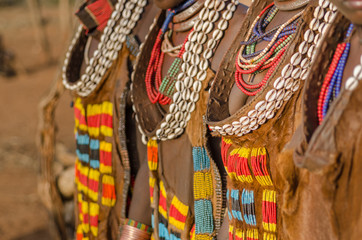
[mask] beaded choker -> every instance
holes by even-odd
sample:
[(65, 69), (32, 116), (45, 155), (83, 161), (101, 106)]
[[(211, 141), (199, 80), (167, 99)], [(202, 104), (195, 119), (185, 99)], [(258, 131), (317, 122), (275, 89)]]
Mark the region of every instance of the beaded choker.
[(326, 115), (331, 103), (336, 99), (340, 92), (341, 88), (342, 79), (346, 62), (349, 54), (350, 46), (350, 38), (354, 25), (350, 24), (345, 37), (345, 42), (338, 44), (332, 60), (322, 86), (318, 101), (318, 114), (319, 124), (321, 124)]
[[(238, 55), (236, 59), (236, 65), (235, 80), (238, 87), (242, 92), (249, 96), (254, 96), (259, 93), (272, 74), (282, 58), (288, 46), (291, 39), (297, 28), (297, 21), (303, 12), (298, 13), (285, 23), (268, 31), (265, 31), (266, 28), (273, 19), (279, 10), (271, 3), (262, 11), (254, 21), (248, 33), (245, 41), (241, 43), (241, 47)], [(246, 83), (243, 79), (243, 74), (251, 74), (249, 79), (253, 79), (255, 75), (267, 70), (268, 70), (265, 76), (261, 82), (257, 84)], [(258, 43), (264, 40), (270, 43), (261, 51), (255, 51), (255, 48)]]
[[(173, 94), (174, 88), (175, 77), (179, 70), (179, 67), (181, 63), (181, 58), (184, 51), (184, 47), (178, 54), (177, 57), (169, 69), (166, 76), (162, 81), (162, 68), (164, 57), (165, 52), (161, 51), (162, 46), (162, 42), (164, 38), (170, 23), (172, 20), (174, 15), (192, 5), (196, 0), (188, 0), (177, 8), (168, 10), (166, 18), (159, 32), (152, 50), (151, 56), (148, 65), (145, 80), (146, 87), (147, 93), (149, 99), (153, 104), (158, 103), (164, 105), (169, 104), (171, 101), (170, 96)], [(183, 45), (184, 45), (188, 38), (186, 38)]]
[(118, 53), (122, 48), (123, 43), (126, 41), (126, 38), (131, 32), (140, 18), (144, 8), (147, 4), (147, 0), (118, 0), (104, 30), (99, 42), (97, 50), (94, 51), (93, 57), (89, 60), (89, 64), (86, 64), (85, 72), (78, 80), (70, 79), (70, 67), (75, 67), (73, 66), (81, 63), (71, 63), (72, 66), (68, 66), (69, 62), (72, 60), (73, 48), (77, 45), (82, 34), (84, 34), (82, 25), (80, 26), (72, 41), (65, 58), (62, 73), (63, 83), (66, 88), (73, 91), (76, 91), (80, 96), (85, 97), (92, 93), (100, 83), (108, 69), (112, 66), (113, 62), (118, 58)]

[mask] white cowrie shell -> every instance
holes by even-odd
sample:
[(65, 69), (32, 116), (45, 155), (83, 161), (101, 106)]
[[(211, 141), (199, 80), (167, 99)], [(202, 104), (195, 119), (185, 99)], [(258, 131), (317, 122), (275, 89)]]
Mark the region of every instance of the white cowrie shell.
[(314, 11), (314, 14), (313, 14), (315, 18), (320, 19), (322, 19), (324, 15), (324, 9), (319, 6), (317, 6)]
[(217, 41), (214, 39), (210, 39), (207, 44), (207, 48), (212, 49), (216, 47)]
[(186, 101), (188, 101), (190, 97), (191, 93), (190, 89), (185, 89), (182, 93), (182, 98)]
[[(177, 112), (178, 108), (176, 104), (175, 103), (171, 103), (169, 109), (170, 113), (172, 113), (173, 114)], [(168, 114), (170, 115), (172, 114)]]
[(316, 31), (318, 28), (320, 23), (318, 19), (314, 18), (314, 20), (313, 18), (309, 25), (310, 29), (314, 31)]
[(179, 122), (182, 120), (183, 120), (183, 113), (181, 112), (177, 112), (175, 115), (175, 120)]
[(167, 114), (165, 118), (166, 122), (168, 123), (172, 121), (173, 119), (173, 115), (171, 114)]
[(312, 57), (314, 53), (315, 47), (315, 45), (314, 45), (310, 46), (310, 47), (307, 54), (309, 58), (313, 58)]
[(289, 79), (285, 80), (285, 85), (284, 85), (287, 90), (292, 88), (294, 82), (293, 78), (287, 78)]
[(180, 127), (183, 128), (185, 128), (187, 124), (185, 121), (181, 121), (180, 123)]
[(270, 111), (275, 109), (275, 101), (271, 102), (268, 102), (266, 108), (267, 111)]
[(194, 111), (196, 107), (196, 106), (195, 102), (189, 102), (187, 106), (187, 111), (190, 113)]
[(175, 94), (174, 92), (173, 99), (174, 104), (175, 103), (179, 103), (180, 102), (182, 97), (181, 98), (181, 93), (180, 92), (176, 92)]
[(332, 3), (331, 2), (329, 8), (330, 6), (330, 8), (333, 12), (338, 10), (336, 6)]
[(293, 68), (291, 64), (287, 64), (282, 70), (282, 74), (281, 72), (282, 77), (287, 78), (291, 75)]
[(320, 23), (320, 24), (318, 28), (318, 31), (321, 33), (323, 33), (323, 29), (325, 28), (326, 24), (327, 23), (324, 22)]
[(302, 69), (305, 69), (309, 67), (309, 63), (310, 63), (308, 59), (306, 58), (304, 58), (301, 63), (301, 65), (300, 65)]
[(210, 9), (212, 9), (214, 6), (214, 1), (210, 0), (206, 0), (204, 4), (204, 6)]
[(230, 20), (232, 18), (233, 12), (231, 11), (227, 11), (229, 10), (225, 11), (222, 15), (223, 18), (227, 20)]
[(319, 0), (319, 5), (323, 8), (327, 8), (329, 4), (329, 1), (323, 0)]
[(239, 121), (236, 121), (232, 122), (232, 125), (236, 128), (237, 128), (241, 127), (241, 123)]
[(302, 70), (302, 69), (298, 67), (294, 69), (291, 75), (293, 77), (291, 78), (298, 79), (300, 77)]
[[(194, 32), (191, 32), (188, 39), (190, 40), (188, 41), (195, 42), (197, 41), (197, 36), (198, 36), (197, 32), (193, 31)], [(186, 49), (186, 46), (185, 47)]]
[(282, 100), (287, 101), (292, 97), (292, 94), (293, 92), (289, 90), (285, 92), (284, 99)]
[(357, 65), (354, 69), (353, 71), (353, 75), (357, 80), (361, 80), (362, 78), (362, 67), (361, 65)]
[(192, 52), (196, 54), (201, 54), (203, 49), (203, 46), (197, 43), (196, 43), (193, 48)]
[(280, 109), (281, 108), (284, 101), (282, 100), (280, 100), (276, 102), (276, 106), (275, 107), (276, 109)]
[(255, 105), (255, 108), (258, 112), (263, 111), (266, 109), (266, 101), (263, 100), (259, 102)]
[(248, 112), (248, 117), (253, 118), (255, 118), (257, 115), (257, 111), (256, 110), (252, 110)]
[(176, 81), (175, 86), (175, 87), (178, 92), (182, 92), (185, 88), (184, 83), (181, 81)]
[(200, 61), (200, 59), (199, 55), (195, 54), (193, 55), (192, 55), (191, 59), (191, 63), (194, 65), (198, 65)]
[(193, 90), (196, 92), (200, 92), (202, 85), (200, 81), (195, 81), (193, 84)]
[(314, 34), (312, 30), (308, 29), (304, 34), (304, 40), (309, 43), (313, 42), (314, 38)]
[(186, 52), (184, 53), (188, 52), (192, 53), (191, 52), (194, 45), (191, 41), (187, 41), (185, 44), (185, 50)]
[(210, 22), (216, 22), (219, 18), (220, 15), (219, 12), (214, 11), (216, 10), (211, 10), (209, 14), (208, 19)]
[(250, 120), (248, 117), (245, 116), (240, 118), (240, 122), (242, 126), (245, 126), (249, 124)]
[(188, 72), (187, 72), (190, 77), (192, 77), (196, 76), (196, 75), (198, 71), (197, 67), (193, 65), (188, 69)]
[(203, 21), (199, 19), (194, 25), (194, 31), (196, 32), (200, 32), (202, 29), (204, 22)]
[(208, 15), (210, 11), (208, 8), (204, 8), (200, 11), (199, 18), (203, 19), (202, 20), (202, 21), (206, 21), (208, 19)]
[(166, 130), (165, 128), (164, 135), (168, 136), (166, 135), (169, 135), (171, 132), (172, 134), (172, 129), (171, 128), (167, 128)]
[(291, 90), (294, 92), (295, 92), (299, 89), (300, 85), (300, 81), (298, 80), (296, 81), (295, 81), (293, 85)]
[(184, 80), (184, 84), (186, 88), (191, 88), (193, 84), (193, 81), (191, 77), (186, 77)]
[(192, 92), (190, 96), (190, 100), (194, 102), (197, 102), (199, 99), (199, 93), (197, 92)]
[(275, 100), (276, 96), (276, 91), (277, 90), (273, 89), (269, 91), (268, 92), (266, 95), (265, 99), (269, 102), (271, 102)]
[(210, 59), (212, 57), (213, 53), (212, 49), (208, 48), (203, 54), (203, 57), (206, 59)]
[(314, 44), (317, 45), (319, 43), (321, 35), (321, 33), (319, 33), (315, 35), (314, 40)]
[(278, 77), (275, 81), (273, 85), (276, 90), (278, 90), (284, 87), (285, 79), (281, 77)]
[(266, 111), (260, 111), (262, 112), (258, 112), (257, 117), (258, 120), (265, 118)]
[(186, 62), (185, 62), (181, 64), (181, 69), (183, 72), (187, 72), (189, 68), (190, 65)]
[(214, 31), (213, 32), (213, 36), (212, 34), (213, 38), (214, 39), (217, 41), (221, 39), (223, 35), (223, 32), (221, 30), (217, 29)]
[(271, 119), (273, 118), (275, 114), (274, 110), (270, 110), (272, 111), (267, 111), (265, 117), (270, 120)]
[(352, 91), (357, 87), (359, 83), (357, 79), (353, 77), (349, 77), (346, 82), (345, 87), (347, 90)]
[(190, 62), (191, 58), (192, 60), (191, 53), (189, 52), (185, 52), (183, 55), (183, 60), (186, 62)]
[(171, 122), (169, 127), (172, 128), (177, 128), (179, 126), (179, 122), (175, 120)]
[(176, 128), (175, 130), (175, 134), (178, 136), (182, 134), (184, 129), (182, 128)]
[(223, 31), (227, 29), (228, 25), (228, 24), (227, 20), (223, 19), (218, 23), (218, 28)]
[(185, 112), (187, 107), (187, 102), (183, 100), (181, 100), (178, 104), (180, 111)]
[(258, 125), (261, 125), (265, 123), (266, 121), (266, 117), (265, 116), (262, 118), (258, 119)]
[(171, 134), (170, 134), (166, 137), (170, 140), (173, 139), (177, 136), (173, 133)]
[(196, 77), (197, 80), (202, 81), (206, 79), (207, 75), (207, 74), (206, 70), (205, 70), (198, 72), (198, 73)]
[(308, 72), (309, 69), (308, 68), (303, 70), (302, 71), (300, 78), (302, 80), (306, 80), (308, 76), (309, 70)]
[(166, 129), (168, 127), (168, 123), (166, 122), (162, 122), (164, 123), (161, 123), (160, 127), (163, 129)]
[(298, 52), (296, 53), (294, 53), (291, 58), (291, 63), (295, 66), (299, 64), (301, 62), (302, 58), (302, 54)]
[[(199, 68), (204, 71), (206, 71), (208, 69), (209, 65), (207, 60), (205, 59), (201, 61), (200, 60)], [(201, 80), (200, 77), (199, 80)]]
[(162, 129), (158, 129), (156, 132), (156, 136), (158, 136), (158, 137), (162, 135), (163, 131)]
[(254, 119), (251, 119), (249, 126), (250, 130), (251, 129), (256, 126), (258, 125), (257, 122), (257, 118), (252, 118)]
[(299, 48), (298, 49), (301, 54), (305, 54), (307, 52), (308, 48), (308, 43), (305, 41), (303, 41), (299, 46)]
[(285, 94), (285, 90), (283, 89), (277, 91), (276, 100), (278, 101), (282, 100)]
[(202, 44), (204, 44), (207, 40), (207, 36), (204, 34), (206, 33), (200, 32), (197, 37), (197, 43)]
[(225, 2), (223, 1), (216, 1), (215, 4), (215, 9), (216, 11), (220, 11), (224, 9), (225, 7)]
[(202, 27), (202, 31), (206, 34), (210, 33), (213, 28), (213, 23), (209, 22), (204, 22), (203, 26)]

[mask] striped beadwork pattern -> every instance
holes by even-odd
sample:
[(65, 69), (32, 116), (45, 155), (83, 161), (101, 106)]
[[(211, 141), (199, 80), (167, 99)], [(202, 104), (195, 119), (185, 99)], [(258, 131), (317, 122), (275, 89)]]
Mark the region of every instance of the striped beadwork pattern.
[(230, 193), (231, 201), (231, 209), (233, 217), (240, 221), (243, 221), (241, 210), (239, 196), (239, 190), (233, 189), (232, 189)]
[[(277, 194), (274, 188), (269, 168), (270, 163), (268, 157), (267, 151), (265, 147), (249, 148), (233, 146), (232, 140), (222, 139), (222, 148), (221, 150), (223, 162), (231, 182), (228, 186), (226, 194), (228, 206), (229, 230), (229, 240), (250, 239), (259, 239), (259, 236), (266, 240), (276, 240), (277, 210), (277, 206), (276, 202)], [(257, 222), (257, 215), (261, 216), (262, 222)]]
[[(147, 144), (147, 150), (148, 166), (150, 171), (149, 178), (150, 200), (151, 206), (154, 206), (155, 198), (155, 185), (158, 184), (159, 186), (158, 201), (158, 224), (159, 240), (181, 240), (181, 233), (185, 231), (185, 226), (189, 213), (189, 207), (183, 203), (174, 195), (172, 198), (171, 202), (168, 207), (167, 200), (167, 192), (163, 181), (159, 179), (157, 171), (158, 163), (158, 145), (157, 140), (150, 139)], [(156, 225), (154, 216), (152, 213), (152, 228)], [(157, 212), (157, 209), (152, 211)]]
[(273, 185), (267, 168), (267, 161), (266, 150), (263, 146), (262, 148), (253, 148), (251, 152), (251, 164), (254, 175), (258, 182), (263, 186), (271, 186)]
[(226, 170), (227, 170), (229, 175), (231, 179), (235, 179), (241, 182), (243, 182), (252, 183), (253, 181), (248, 163), (248, 157), (250, 154), (250, 150), (251, 149), (242, 147), (243, 148), (236, 148), (231, 151), (227, 164)]
[(189, 207), (185, 205), (175, 196), (174, 196), (171, 202), (171, 205), (169, 211), (169, 223), (177, 228), (178, 230), (183, 231), (185, 227), (185, 223), (186, 221), (189, 208)]
[(154, 171), (157, 170), (158, 156), (158, 147), (157, 140), (150, 139), (147, 144), (147, 156), (149, 169), (150, 171)]
[(193, 157), (194, 169), (194, 198), (195, 220), (195, 239), (212, 239), (211, 235), (214, 231), (213, 208), (212, 204), (211, 199), (213, 192), (212, 178), (210, 166), (210, 160), (204, 147), (193, 147), (192, 153)]
[(273, 190), (269, 190), (265, 189), (263, 192), (263, 201), (262, 205), (263, 221), (263, 228), (268, 231), (273, 232), (277, 231), (276, 230), (276, 203), (276, 192)]
[(249, 225), (256, 226), (255, 206), (254, 197), (254, 192), (251, 190), (249, 190), (243, 189), (242, 196), (242, 206), (244, 214), (244, 218), (245, 222)]
[(77, 148), (76, 150), (77, 156), (75, 167), (75, 180), (78, 192), (78, 196), (77, 200), (78, 206), (79, 224), (77, 228), (77, 239), (88, 239), (90, 234), (96, 237), (98, 236), (99, 212), (100, 210), (99, 201), (102, 205), (110, 207), (114, 206), (116, 202), (115, 183), (115, 179), (111, 174), (113, 173), (112, 164), (112, 143), (107, 140), (113, 136), (113, 105), (110, 101), (105, 101), (99, 104), (91, 104), (83, 105), (81, 98), (76, 98), (74, 106), (75, 124), (75, 132)]

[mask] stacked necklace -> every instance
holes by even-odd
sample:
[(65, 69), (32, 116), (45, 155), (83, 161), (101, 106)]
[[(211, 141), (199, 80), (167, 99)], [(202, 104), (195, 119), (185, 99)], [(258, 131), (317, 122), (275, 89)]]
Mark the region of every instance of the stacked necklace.
[(337, 45), (337, 48), (335, 52), (327, 73), (324, 79), (320, 94), (318, 101), (318, 114), (319, 124), (321, 124), (327, 113), (329, 107), (332, 102), (336, 99), (340, 92), (343, 74), (346, 62), (349, 54), (350, 46), (350, 38), (354, 25), (350, 24), (346, 34), (344, 42)]
[(134, 28), (140, 18), (145, 6), (147, 5), (147, 0), (118, 0), (103, 32), (100, 38), (100, 41), (97, 48), (94, 52), (93, 56), (86, 65), (85, 71), (75, 83), (70, 79), (70, 75), (69, 62), (70, 64), (73, 49), (79, 40), (83, 31), (82, 24), (78, 29), (72, 41), (65, 58), (62, 73), (63, 83), (66, 88), (72, 91), (76, 91), (78, 95), (85, 97), (91, 94), (97, 87), (104, 77), (106, 73), (118, 57), (118, 53), (122, 48), (123, 44), (128, 36)]
[[(166, 18), (159, 32), (154, 45), (152, 51), (146, 74), (145, 81), (147, 93), (150, 101), (154, 104), (158, 102), (163, 105), (169, 104), (171, 102), (171, 98), (168, 96), (172, 96), (174, 87), (174, 81), (170, 80), (174, 79), (180, 68), (181, 62), (181, 58), (184, 52), (184, 47), (182, 47), (178, 54), (176, 58), (169, 69), (166, 76), (162, 81), (162, 68), (164, 57), (165, 52), (162, 51), (162, 42), (169, 27), (169, 25), (172, 20), (174, 15), (184, 10), (193, 4), (194, 4), (195, 0), (188, 0), (177, 8), (168, 10)], [(187, 36), (186, 38), (182, 46), (187, 42)]]
[[(302, 11), (294, 16), (285, 23), (268, 31), (265, 31), (266, 28), (273, 19), (279, 10), (271, 3), (262, 11), (254, 21), (246, 37), (247, 41), (241, 42), (241, 47), (238, 55), (236, 59), (236, 67), (235, 78), (236, 84), (241, 91), (249, 96), (253, 96), (260, 92), (281, 60), (295, 32), (296, 32), (298, 20), (302, 13)], [(268, 70), (265, 76), (261, 82), (257, 84), (250, 84), (255, 75), (266, 70)], [(259, 41), (267, 41), (270, 43), (261, 51), (255, 51), (255, 47)], [(243, 79), (243, 74), (251, 74), (249, 78), (249, 83), (245, 82)]]

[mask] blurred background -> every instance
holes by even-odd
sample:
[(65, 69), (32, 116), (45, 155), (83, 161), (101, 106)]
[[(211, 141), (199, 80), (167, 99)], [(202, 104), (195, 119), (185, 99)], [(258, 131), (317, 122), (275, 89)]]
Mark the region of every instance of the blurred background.
[[(51, 88), (57, 80), (68, 44), (75, 28), (76, 20), (72, 15), (80, 1), (68, 0), (0, 0), (0, 240), (6, 240), (55, 239), (51, 218), (42, 201), (41, 194), (38, 194), (38, 182), (40, 171), (40, 156), (36, 139), (39, 123), (39, 103), (41, 99), (48, 95)], [(64, 217), (69, 225), (73, 220), (73, 210), (71, 193), (73, 185), (72, 172), (74, 146), (73, 127), (73, 111), (70, 106), (71, 98), (70, 93), (64, 92), (56, 106), (55, 120), (57, 125), (56, 143), (57, 143), (55, 160), (52, 164), (57, 181), (61, 178), (66, 179), (65, 193), (61, 196), (64, 206)]]

